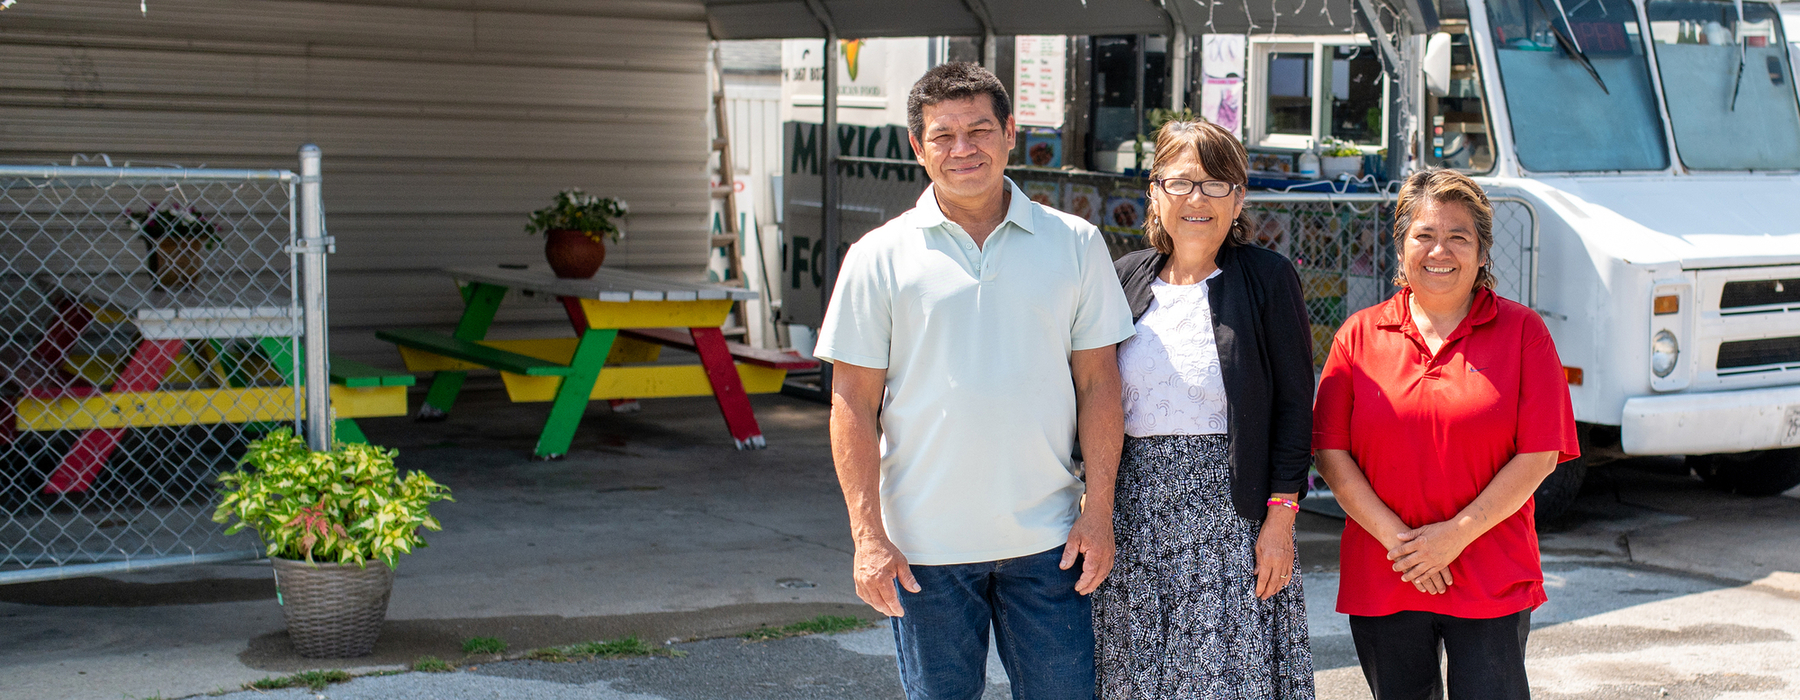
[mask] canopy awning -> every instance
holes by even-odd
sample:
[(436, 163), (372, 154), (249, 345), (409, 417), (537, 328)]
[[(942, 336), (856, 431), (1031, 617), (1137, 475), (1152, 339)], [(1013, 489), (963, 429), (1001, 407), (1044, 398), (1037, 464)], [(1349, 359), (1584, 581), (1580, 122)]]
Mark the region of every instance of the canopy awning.
[(1341, 34), (1356, 31), (1350, 0), (1053, 0), (742, 0), (706, 0), (709, 27), (715, 40), (822, 37), (829, 21), (840, 38), (921, 36), (1030, 35), (1171, 34), (1178, 26), (1188, 34), (1219, 33)]

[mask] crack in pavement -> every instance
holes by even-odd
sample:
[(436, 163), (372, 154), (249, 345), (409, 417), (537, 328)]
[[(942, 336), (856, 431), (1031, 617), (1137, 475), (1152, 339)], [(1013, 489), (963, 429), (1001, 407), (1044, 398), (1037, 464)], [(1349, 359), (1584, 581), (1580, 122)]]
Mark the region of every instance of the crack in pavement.
[(705, 509), (695, 509), (687, 512), (691, 512), (711, 517), (726, 522), (758, 528), (780, 535), (785, 538), (801, 542), (828, 550), (853, 556), (855, 552), (810, 539), (804, 536), (786, 532), (772, 526), (759, 523), (732, 518), (714, 513)]

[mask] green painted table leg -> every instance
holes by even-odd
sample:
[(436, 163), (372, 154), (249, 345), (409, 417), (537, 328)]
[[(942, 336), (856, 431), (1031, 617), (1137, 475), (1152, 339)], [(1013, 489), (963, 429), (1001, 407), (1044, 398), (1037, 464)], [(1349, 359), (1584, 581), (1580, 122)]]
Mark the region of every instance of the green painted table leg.
[[(474, 341), (482, 340), (491, 325), (497, 309), (507, 290), (506, 287), (476, 282), (467, 285), (461, 289), (465, 302), (465, 312), (452, 336), (459, 339)], [(425, 420), (440, 419), (447, 417), (467, 375), (467, 371), (443, 371), (435, 373), (417, 417)]]
[(348, 444), (368, 444), (368, 439), (354, 419), (337, 419), (334, 423), (334, 442)]
[[(298, 383), (303, 379), (296, 370), (298, 356), (290, 338), (260, 337), (255, 340), (255, 348), (260, 349), (267, 358), (272, 368), (277, 372), (284, 382), (290, 385)], [(234, 387), (248, 386), (249, 382), (242, 362), (234, 362), (230, 367)], [(253, 422), (245, 424), (245, 432), (266, 433), (282, 424), (278, 422)]]
[(617, 335), (617, 329), (591, 329), (583, 332), (570, 363), (573, 373), (563, 379), (552, 404), (550, 415), (542, 432), (534, 455), (541, 459), (554, 459), (567, 453), (610, 349)]

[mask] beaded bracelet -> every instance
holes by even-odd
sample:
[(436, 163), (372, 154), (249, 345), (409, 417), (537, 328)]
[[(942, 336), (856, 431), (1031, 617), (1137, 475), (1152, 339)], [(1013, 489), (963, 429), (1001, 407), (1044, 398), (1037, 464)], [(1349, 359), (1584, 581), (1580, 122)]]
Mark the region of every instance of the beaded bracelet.
[(1271, 506), (1283, 506), (1291, 509), (1296, 512), (1300, 511), (1300, 506), (1296, 501), (1284, 498), (1277, 497), (1273, 497), (1268, 500), (1266, 505)]

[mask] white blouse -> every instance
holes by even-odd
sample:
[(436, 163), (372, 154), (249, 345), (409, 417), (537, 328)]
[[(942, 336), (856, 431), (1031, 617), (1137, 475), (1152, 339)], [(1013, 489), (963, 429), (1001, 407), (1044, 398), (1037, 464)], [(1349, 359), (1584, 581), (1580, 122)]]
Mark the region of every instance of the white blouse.
[[(1174, 286), (1158, 278), (1151, 283), (1152, 301), (1135, 325), (1135, 335), (1122, 343), (1118, 359), (1122, 378), (1125, 434), (1132, 436), (1225, 434), (1227, 425), (1227, 399), (1214, 335), (1206, 282)], [(1220, 275), (1216, 270), (1207, 280)]]

